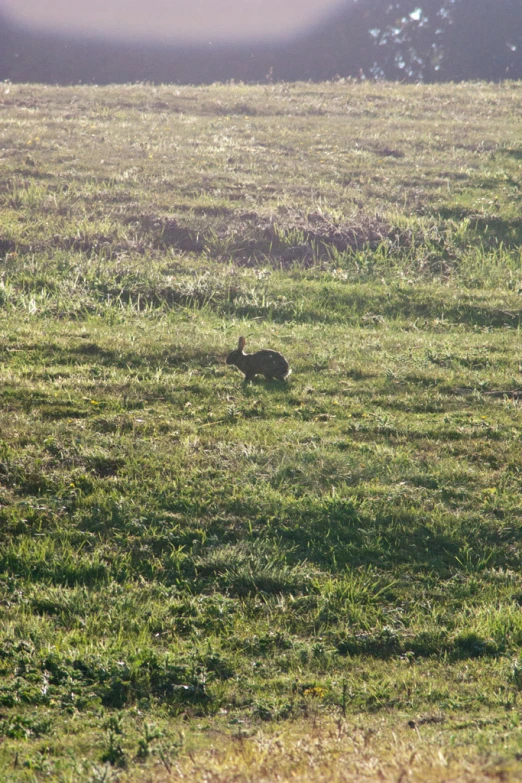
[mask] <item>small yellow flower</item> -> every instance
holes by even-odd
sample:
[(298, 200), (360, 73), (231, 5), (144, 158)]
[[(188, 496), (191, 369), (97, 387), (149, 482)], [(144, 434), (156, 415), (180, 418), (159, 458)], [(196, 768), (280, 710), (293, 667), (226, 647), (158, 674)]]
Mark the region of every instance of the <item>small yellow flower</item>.
[(324, 697), (326, 693), (325, 689), (318, 686), (314, 686), (306, 689), (303, 691), (303, 695), (306, 696), (320, 698)]

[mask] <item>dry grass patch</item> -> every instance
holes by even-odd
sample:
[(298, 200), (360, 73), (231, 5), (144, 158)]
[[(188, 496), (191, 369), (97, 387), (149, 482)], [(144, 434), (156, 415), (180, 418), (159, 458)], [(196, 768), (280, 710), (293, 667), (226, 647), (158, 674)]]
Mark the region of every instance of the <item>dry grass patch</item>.
[[(487, 735), (479, 719), (468, 724), (455, 718), (447, 721), (439, 715), (430, 715), (409, 722), (402, 716), (344, 721), (316, 720), (307, 723), (254, 732), (253, 737), (239, 725), (234, 737), (210, 731), (202, 749), (195, 738), (189, 739), (185, 750), (177, 760), (158, 759), (155, 767), (123, 779), (130, 781), (139, 780), (148, 783), (189, 780), (193, 783), (362, 783), (484, 783), (492, 781), (514, 782), (522, 780), (522, 771), (516, 761), (503, 759), (501, 748), (485, 749), (481, 755), (465, 743), (471, 731)], [(464, 742), (459, 735), (465, 735)]]

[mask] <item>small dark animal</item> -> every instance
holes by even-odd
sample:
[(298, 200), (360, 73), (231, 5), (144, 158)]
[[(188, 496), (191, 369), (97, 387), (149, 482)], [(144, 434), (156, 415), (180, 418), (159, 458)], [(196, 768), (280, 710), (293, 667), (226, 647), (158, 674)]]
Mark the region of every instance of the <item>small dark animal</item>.
[(239, 337), (238, 348), (230, 353), (227, 357), (226, 364), (236, 366), (245, 376), (245, 381), (249, 381), (259, 374), (264, 375), (267, 380), (271, 380), (276, 379), (282, 381), (286, 380), (291, 372), (288, 362), (285, 359), (279, 352), (268, 349), (264, 349), (251, 354), (245, 354), (243, 350), (247, 340), (243, 337)]

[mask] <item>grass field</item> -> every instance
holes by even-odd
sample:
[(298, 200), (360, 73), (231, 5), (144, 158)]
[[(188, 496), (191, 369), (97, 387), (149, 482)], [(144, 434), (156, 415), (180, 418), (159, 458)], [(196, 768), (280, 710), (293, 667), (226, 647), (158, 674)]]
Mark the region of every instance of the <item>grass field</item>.
[[(522, 84), (411, 86), (344, 82), (258, 86), (58, 88), (3, 84), (0, 93), (0, 397), (0, 781), (304, 781), (465, 781), (522, 779), (522, 572), (522, 391), (520, 337), (522, 314)], [(283, 352), (294, 371), (288, 383), (257, 381), (249, 384), (224, 359), (244, 334), (250, 350), (267, 347)]]

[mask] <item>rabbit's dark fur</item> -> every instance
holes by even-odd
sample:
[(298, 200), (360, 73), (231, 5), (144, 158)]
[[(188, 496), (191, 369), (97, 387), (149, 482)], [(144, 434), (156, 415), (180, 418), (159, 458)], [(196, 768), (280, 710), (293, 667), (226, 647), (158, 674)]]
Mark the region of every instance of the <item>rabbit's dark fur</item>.
[(285, 358), (279, 352), (268, 349), (264, 349), (251, 354), (245, 354), (243, 350), (246, 342), (245, 337), (240, 337), (237, 349), (231, 352), (227, 357), (226, 361), (227, 365), (235, 365), (245, 376), (245, 381), (251, 380), (258, 374), (264, 375), (267, 380), (271, 380), (275, 379), (284, 381), (291, 372), (289, 365)]

